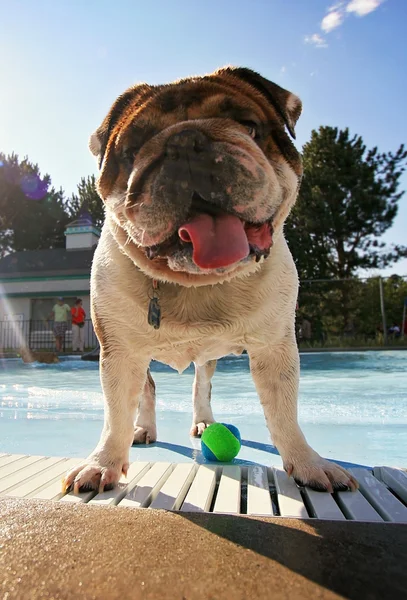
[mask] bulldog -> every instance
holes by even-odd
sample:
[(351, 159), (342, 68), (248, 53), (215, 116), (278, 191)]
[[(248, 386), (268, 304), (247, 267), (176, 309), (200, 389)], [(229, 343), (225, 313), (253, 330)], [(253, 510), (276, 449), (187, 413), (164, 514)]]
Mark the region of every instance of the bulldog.
[(296, 199), (302, 175), (301, 157), (291, 140), (302, 107), (300, 98), (249, 69), (226, 67), (206, 76), (186, 78), (167, 85), (136, 85), (117, 98), (104, 121), (90, 139), (90, 148), (99, 163), (98, 191), (105, 204), (106, 218), (92, 267), (91, 284), (93, 322), (100, 345), (100, 371), (105, 403), (105, 420), (100, 442), (85, 462), (68, 472), (64, 480), (64, 490), (105, 490), (114, 487), (129, 467), (129, 448), (134, 443), (146, 443), (156, 440), (155, 385), (148, 368), (152, 358), (182, 371), (193, 362), (195, 366), (191, 436), (199, 436), (214, 419), (211, 407), (211, 381), (218, 358), (247, 350), (252, 374), (272, 439), (281, 456), (287, 474), (301, 484), (325, 491), (356, 489), (358, 483), (345, 469), (320, 457), (308, 444), (297, 422), (299, 360), (294, 328), (298, 281), (296, 269), (282, 232), (284, 223)]

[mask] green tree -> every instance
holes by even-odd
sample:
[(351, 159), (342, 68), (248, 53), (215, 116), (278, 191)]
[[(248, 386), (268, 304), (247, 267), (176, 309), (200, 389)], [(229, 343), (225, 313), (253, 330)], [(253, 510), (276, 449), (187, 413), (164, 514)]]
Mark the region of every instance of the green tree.
[(71, 221), (78, 217), (81, 212), (85, 210), (91, 214), (94, 223), (97, 227), (101, 228), (103, 224), (105, 216), (104, 211), (104, 204), (97, 192), (95, 176), (91, 175), (86, 178), (82, 177), (80, 182), (77, 187), (77, 193), (72, 194), (72, 197), (69, 199), (67, 207), (70, 215)]
[[(400, 178), (406, 167), (407, 152), (402, 144), (396, 152), (380, 153), (376, 147), (368, 151), (361, 136), (350, 136), (349, 130), (323, 126), (312, 132), (311, 139), (303, 148), (304, 176), (298, 200), (286, 227), (287, 238), (297, 264), (301, 279), (323, 278), (348, 279), (355, 276), (359, 269), (384, 268), (407, 255), (407, 247), (394, 245), (388, 247), (379, 239), (392, 225), (398, 209), (398, 204), (404, 192), (399, 190)], [(340, 287), (340, 305), (345, 328), (350, 316), (350, 287), (345, 284)]]
[(21, 162), (16, 154), (6, 156), (0, 152), (0, 257), (9, 252), (47, 248), (63, 247), (65, 243), (64, 230), (69, 220), (62, 190), (57, 191), (52, 185), (49, 175), (41, 176), (38, 165), (29, 162), (25, 157)]

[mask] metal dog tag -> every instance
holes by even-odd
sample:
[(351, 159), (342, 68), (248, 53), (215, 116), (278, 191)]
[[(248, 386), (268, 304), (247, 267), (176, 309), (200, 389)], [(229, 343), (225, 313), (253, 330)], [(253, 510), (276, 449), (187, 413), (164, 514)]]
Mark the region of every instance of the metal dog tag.
[(148, 323), (157, 330), (160, 326), (161, 318), (161, 309), (159, 305), (159, 301), (158, 297), (154, 297), (150, 299), (148, 311)]

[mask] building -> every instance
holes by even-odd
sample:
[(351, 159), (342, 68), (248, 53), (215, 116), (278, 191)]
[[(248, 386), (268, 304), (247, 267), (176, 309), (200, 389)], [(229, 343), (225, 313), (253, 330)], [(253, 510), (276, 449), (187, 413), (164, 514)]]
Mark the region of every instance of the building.
[[(22, 345), (22, 336), (31, 347), (49, 346), (53, 344), (52, 325), (47, 320), (58, 297), (63, 297), (66, 303), (72, 306), (78, 297), (82, 298), (87, 318), (90, 319), (90, 272), (94, 252), (100, 236), (100, 231), (95, 227), (89, 214), (84, 212), (78, 219), (68, 225), (65, 232), (66, 240), (65, 248), (25, 251), (9, 254), (0, 260), (0, 349), (11, 349)], [(85, 334), (85, 345), (92, 348), (95, 344), (94, 334), (89, 320)], [(69, 348), (70, 331), (66, 336)]]

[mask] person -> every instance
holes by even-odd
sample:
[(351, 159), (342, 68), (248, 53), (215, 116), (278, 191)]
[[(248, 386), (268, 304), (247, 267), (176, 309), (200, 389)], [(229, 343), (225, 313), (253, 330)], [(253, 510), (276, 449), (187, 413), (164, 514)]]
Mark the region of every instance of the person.
[(60, 296), (54, 306), (50, 317), (54, 322), (54, 326), (53, 330), (56, 342), (56, 348), (57, 352), (61, 352), (64, 348), (65, 334), (67, 330), (68, 324), (68, 316), (70, 313), (70, 306), (64, 303), (64, 299)]
[(74, 351), (79, 350), (83, 354), (84, 348), (84, 330), (86, 314), (82, 306), (82, 299), (78, 298), (75, 302), (75, 305), (71, 308), (72, 326), (72, 350)]
[(400, 337), (401, 332), (401, 328), (399, 327), (397, 323), (394, 322), (392, 327), (389, 329), (389, 333), (391, 334), (393, 338), (397, 338)]

